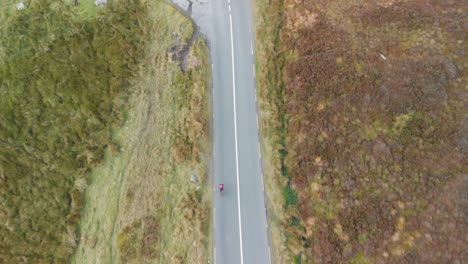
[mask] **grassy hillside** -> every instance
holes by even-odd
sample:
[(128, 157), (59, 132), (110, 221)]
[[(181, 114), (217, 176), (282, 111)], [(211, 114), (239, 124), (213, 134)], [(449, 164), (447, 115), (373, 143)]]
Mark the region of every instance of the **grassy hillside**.
[(308, 1), (273, 1), (257, 4), (258, 48), (268, 47), (265, 52), (259, 51), (260, 72), (259, 77), (263, 114), (264, 150), (274, 166), (270, 168), (270, 201), (278, 201), (281, 189), (283, 207), (271, 205), (276, 259), (300, 263), (444, 263), (468, 260), (463, 252), (466, 239), (459, 231), (468, 228), (464, 209), (468, 202), (463, 194), (467, 181), (464, 158), (466, 151), (466, 71), (463, 59), (465, 6), (456, 1), (421, 0), (398, 1)]
[[(168, 8), (160, 2), (152, 3), (141, 1), (111, 1), (103, 7), (95, 7), (92, 1), (81, 1), (78, 7), (55, 1), (26, 1), (24, 10), (16, 10), (14, 2), (9, 5), (3, 2), (0, 18), (0, 180), (0, 263), (66, 263), (76, 248), (84, 243), (91, 244), (82, 234), (87, 234), (86, 228), (79, 226), (87, 217), (88, 208), (99, 208), (100, 204), (122, 206), (133, 199), (120, 199), (126, 189), (122, 186), (114, 193), (106, 193), (103, 189), (99, 190), (102, 199), (108, 194), (108, 200), (83, 199), (85, 190), (95, 188), (98, 183), (111, 187), (117, 182), (124, 186), (120, 171), (107, 175), (101, 169), (115, 157), (136, 154), (126, 152), (127, 142), (122, 137), (123, 132), (138, 137), (137, 131), (120, 132), (131, 124), (150, 126), (142, 123), (149, 119), (132, 119), (143, 94), (149, 92), (141, 84), (148, 81), (166, 91), (177, 81), (176, 91), (183, 89), (189, 92), (196, 81), (202, 96), (206, 85), (206, 72), (201, 70), (183, 75), (176, 65), (157, 72), (153, 65), (165, 65), (160, 61), (167, 61), (168, 56), (165, 52), (173, 30), (166, 24), (169, 19), (160, 13), (156, 21), (155, 8)], [(195, 117), (185, 113), (186, 123), (157, 124), (173, 129), (166, 131), (171, 134), (178, 130), (187, 145), (195, 139), (185, 127), (195, 126), (194, 121), (205, 118), (206, 106), (198, 94), (178, 92), (173, 98), (179, 104), (165, 105), (165, 110), (156, 105), (146, 109), (147, 113), (194, 107), (198, 107), (200, 115)], [(202, 145), (206, 143), (206, 122), (197, 132), (200, 140), (192, 143), (179, 159), (180, 163), (193, 160), (194, 167), (204, 168)], [(146, 212), (134, 220), (153, 232), (159, 232), (155, 224), (164, 225), (168, 219)], [(104, 214), (94, 227), (108, 221), (115, 223), (124, 212), (113, 215)], [(165, 163), (173, 160), (161, 160), (150, 167), (171, 167), (175, 171), (182, 167), (177, 163)], [(114, 223), (110, 243), (117, 245), (117, 236), (124, 227)], [(112, 246), (114, 258), (123, 258), (128, 247), (119, 248)], [(160, 84), (155, 82), (157, 73), (163, 76), (178, 76)], [(183, 18), (187, 31), (179, 32), (184, 38), (192, 32), (189, 20)], [(184, 145), (172, 140), (164, 146), (169, 149)], [(196, 218), (203, 233), (207, 227), (202, 218)], [(203, 43), (199, 41), (197, 52), (205, 57)], [(154, 238), (149, 238), (152, 242), (146, 245), (153, 251)], [(206, 61), (197, 60), (193, 67), (201, 65)], [(139, 243), (136, 238), (127, 240), (131, 243)], [(160, 138), (159, 134), (154, 131), (151, 137)], [(161, 94), (155, 93), (153, 99), (157, 100)], [(163, 185), (163, 178), (158, 178), (158, 184)], [(207, 240), (199, 248), (206, 248)], [(204, 197), (201, 188), (198, 197)], [(159, 44), (158, 54), (153, 53)], [(181, 196), (190, 190), (184, 189)]]
[[(148, 51), (145, 55), (144, 66), (139, 69), (137, 78), (133, 84), (134, 92), (131, 98), (127, 121), (122, 129), (115, 133), (115, 137), (120, 144), (120, 154), (106, 152), (104, 163), (97, 167), (91, 175), (86, 193), (79, 245), (72, 263), (205, 263), (210, 259), (209, 220), (210, 194), (208, 186), (207, 165), (209, 160), (208, 129), (208, 93), (207, 50), (202, 39), (196, 38), (186, 57), (185, 74), (180, 69), (180, 55), (196, 31), (188, 19), (163, 1), (151, 2), (150, 16), (156, 28)], [(198, 183), (191, 183), (191, 174), (199, 179)]]

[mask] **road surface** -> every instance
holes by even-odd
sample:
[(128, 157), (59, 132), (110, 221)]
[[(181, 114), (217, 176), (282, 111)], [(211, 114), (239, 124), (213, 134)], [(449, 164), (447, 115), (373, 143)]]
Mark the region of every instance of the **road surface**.
[(210, 44), (213, 67), (214, 155), (214, 184), (225, 183), (225, 190), (222, 197), (216, 189), (214, 195), (214, 257), (215, 263), (255, 264), (270, 263), (270, 251), (268, 239), (268, 228), (265, 207), (258, 128), (258, 119), (255, 86), (254, 58), (253, 45), (253, 26), (251, 10), (251, 0), (212, 0), (210, 4), (210, 27), (208, 36)]
[(213, 71), (213, 122), (214, 144), (213, 148), (214, 164), (214, 184), (225, 183), (225, 190), (222, 197), (216, 187), (214, 191), (213, 215), (214, 219), (213, 251), (215, 264), (271, 264), (261, 165), (260, 149), (258, 133), (258, 119), (256, 101), (254, 63), (252, 9), (251, 0), (194, 0), (190, 9), (189, 2), (184, 0), (171, 0), (189, 13), (199, 26), (202, 33), (206, 35), (209, 41)]

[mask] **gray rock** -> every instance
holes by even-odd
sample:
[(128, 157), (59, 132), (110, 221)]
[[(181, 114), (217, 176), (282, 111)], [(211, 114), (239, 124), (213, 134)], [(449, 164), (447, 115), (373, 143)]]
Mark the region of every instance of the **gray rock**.
[(194, 175), (191, 175), (191, 181), (195, 183), (197, 183), (198, 182), (198, 178)]
[(17, 10), (21, 10), (25, 8), (25, 6), (23, 2), (21, 2), (17, 4)]
[(107, 0), (96, 0), (95, 3), (98, 7), (99, 6), (103, 5), (107, 3)]

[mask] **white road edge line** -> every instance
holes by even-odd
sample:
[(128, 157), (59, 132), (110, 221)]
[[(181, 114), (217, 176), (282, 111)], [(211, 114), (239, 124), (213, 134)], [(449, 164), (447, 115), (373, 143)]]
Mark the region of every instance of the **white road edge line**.
[(269, 252), (269, 263), (271, 263), (271, 250), (270, 246), (268, 246)]
[(255, 65), (256, 64), (252, 64), (253, 71), (253, 75), (254, 79), (256, 78)]
[[(215, 92), (214, 85), (212, 85), (212, 95), (213, 100), (212, 102), (214, 108), (214, 104)], [(213, 124), (215, 121), (215, 111), (213, 111), (212, 116)], [(212, 62), (211, 67), (211, 74), (213, 74), (214, 70), (214, 65)], [(215, 157), (214, 152), (214, 146), (213, 149), (213, 157)]]
[(213, 251), (214, 258), (213, 262), (215, 263), (213, 264), (216, 264), (216, 247), (214, 247), (214, 253)]
[(262, 181), (264, 181), (262, 176), (261, 178), (262, 186), (262, 190), (264, 193), (264, 182)]
[(240, 246), (241, 264), (245, 263), (244, 262), (243, 257), (243, 249), (242, 230), (241, 221), (240, 198), (240, 189), (239, 168), (238, 147), (237, 128), (237, 124), (236, 101), (236, 95), (235, 72), (235, 63), (233, 37), (232, 16), (230, 13), (229, 17), (230, 21), (230, 29), (231, 45), (232, 67), (233, 89), (233, 95), (234, 117), (235, 139), (236, 164), (237, 187), (238, 208), (239, 228)]
[(253, 55), (253, 44), (251, 42), (251, 55)]
[(262, 188), (263, 193), (264, 191), (264, 185), (263, 172), (261, 172), (261, 176)]

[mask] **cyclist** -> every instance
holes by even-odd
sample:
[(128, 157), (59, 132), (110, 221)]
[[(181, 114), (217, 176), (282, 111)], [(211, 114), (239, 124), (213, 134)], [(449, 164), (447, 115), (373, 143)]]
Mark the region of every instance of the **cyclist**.
[(224, 188), (224, 184), (222, 183), (220, 183), (219, 186), (219, 191), (222, 192), (223, 192)]

